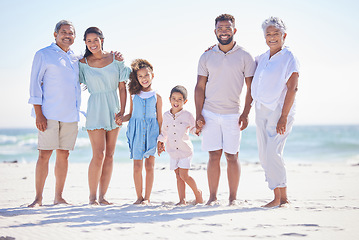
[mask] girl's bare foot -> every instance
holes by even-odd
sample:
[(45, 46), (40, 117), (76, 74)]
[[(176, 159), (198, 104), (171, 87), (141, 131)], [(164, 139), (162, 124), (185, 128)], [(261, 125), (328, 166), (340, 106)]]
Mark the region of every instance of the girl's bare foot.
[(144, 198), (142, 197), (140, 198), (139, 198), (132, 204), (137, 204), (135, 205), (140, 204), (144, 201)]
[(187, 204), (186, 200), (179, 200), (181, 201), (174, 205), (178, 206), (187, 205)]
[(196, 195), (195, 194), (196, 199), (196, 203), (194, 204), (200, 204), (204, 203), (204, 201), (202, 196), (202, 192), (199, 188)]
[(42, 206), (42, 200), (38, 199), (35, 199), (34, 202), (27, 206), (31, 208), (36, 207)]

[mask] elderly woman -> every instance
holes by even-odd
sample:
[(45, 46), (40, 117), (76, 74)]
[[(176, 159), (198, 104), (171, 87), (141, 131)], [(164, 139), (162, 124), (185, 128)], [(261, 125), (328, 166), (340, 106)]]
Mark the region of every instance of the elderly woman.
[(285, 26), (282, 20), (276, 17), (269, 17), (262, 25), (267, 45), (269, 46), (269, 50), (263, 54), (256, 58), (257, 67), (252, 83), (251, 92), (256, 111), (257, 138), (260, 162), (265, 172), (266, 180), (270, 189), (274, 191), (274, 199), (263, 207), (274, 207), (288, 203), (287, 195), (286, 172), (283, 159), (283, 151), (286, 140), (291, 131), (294, 120), (295, 108), (295, 97), (297, 90), (299, 74), (299, 63), (289, 48), (284, 46), (284, 43), (287, 35)]

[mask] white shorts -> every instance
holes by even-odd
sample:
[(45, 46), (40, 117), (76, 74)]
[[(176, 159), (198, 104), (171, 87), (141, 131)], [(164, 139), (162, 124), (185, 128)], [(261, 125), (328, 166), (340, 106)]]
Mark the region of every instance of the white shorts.
[(178, 168), (186, 169), (190, 169), (192, 157), (192, 155), (186, 158), (176, 159), (170, 158), (170, 170), (176, 170)]
[(38, 150), (54, 150), (58, 149), (67, 150), (73, 150), (74, 148), (78, 132), (78, 122), (73, 122), (69, 123), (65, 122), (60, 122), (55, 120), (51, 120), (47, 119), (47, 128), (44, 132), (38, 131)]
[(224, 152), (231, 154), (235, 154), (239, 152), (241, 137), (241, 133), (239, 124), (239, 120), (240, 114), (217, 114), (207, 110), (203, 109), (202, 114), (205, 120), (205, 124), (202, 130), (202, 151), (214, 151), (223, 149)]

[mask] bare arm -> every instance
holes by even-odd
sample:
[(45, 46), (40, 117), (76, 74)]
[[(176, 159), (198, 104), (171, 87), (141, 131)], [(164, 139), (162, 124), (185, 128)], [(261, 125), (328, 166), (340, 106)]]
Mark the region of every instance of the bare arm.
[(120, 82), (118, 86), (120, 99), (120, 112), (116, 114), (115, 119), (115, 121), (117, 125), (121, 126), (123, 121), (123, 117), (125, 110), (127, 98), (127, 95), (126, 86), (125, 82)]
[(125, 115), (122, 119), (122, 122), (126, 122), (129, 121), (132, 115), (133, 107), (133, 101), (131, 96), (130, 98), (130, 109), (129, 114)]
[(253, 77), (246, 77), (245, 80), (247, 88), (247, 90), (245, 100), (245, 106), (243, 111), (239, 119), (239, 120), (240, 129), (241, 131), (248, 127), (248, 116), (251, 108), (251, 104), (253, 100), (251, 94), (251, 85)]
[(203, 76), (199, 75), (197, 77), (197, 83), (195, 89), (195, 97), (196, 117), (196, 128), (200, 131), (205, 123), (205, 121), (202, 115), (202, 113), (205, 97), (205, 90), (208, 78), (208, 77)]
[(293, 105), (298, 88), (298, 84), (299, 74), (295, 71), (291, 76), (287, 82), (287, 92), (285, 98), (281, 116), (278, 121), (276, 130), (278, 134), (283, 134), (286, 132), (287, 118), (289, 114), (290, 110)]
[(162, 111), (162, 100), (161, 96), (157, 94), (157, 100), (156, 107), (157, 115), (157, 119), (159, 126), (159, 130), (160, 130), (159, 134), (161, 134), (161, 129), (163, 120)]
[(33, 105), (34, 107), (35, 112), (36, 116), (36, 126), (40, 131), (44, 132), (47, 128), (47, 120), (45, 116), (43, 114), (42, 109), (42, 105)]

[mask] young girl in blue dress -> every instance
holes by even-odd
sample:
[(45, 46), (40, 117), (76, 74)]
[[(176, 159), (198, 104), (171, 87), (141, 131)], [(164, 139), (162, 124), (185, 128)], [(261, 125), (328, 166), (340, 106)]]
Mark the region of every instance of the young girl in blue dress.
[[(162, 99), (151, 87), (154, 75), (153, 71), (153, 67), (148, 61), (141, 59), (135, 59), (131, 65), (132, 71), (130, 75), (129, 90), (131, 95), (130, 102), (130, 113), (122, 118), (116, 118), (117, 124), (121, 125), (122, 122), (129, 121), (127, 132), (127, 137), (130, 150), (130, 158), (134, 160), (134, 180), (137, 197), (137, 199), (134, 204), (150, 204), (150, 196), (154, 179), (154, 169), (155, 155), (157, 144), (157, 138), (160, 132), (162, 121)], [(145, 159), (146, 180), (145, 185), (145, 193), (143, 196), (143, 182), (142, 177), (143, 159)]]

